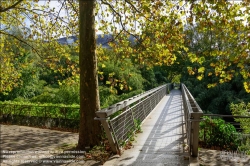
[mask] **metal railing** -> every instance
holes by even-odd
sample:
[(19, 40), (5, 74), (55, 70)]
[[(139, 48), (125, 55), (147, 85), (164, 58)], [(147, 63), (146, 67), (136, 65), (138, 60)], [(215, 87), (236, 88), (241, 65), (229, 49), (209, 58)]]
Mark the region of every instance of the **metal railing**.
[(214, 114), (203, 114), (203, 116), (206, 116), (212, 118), (220, 118), (225, 120), (227, 124), (228, 123), (232, 124), (235, 127), (237, 131), (241, 131), (243, 129), (239, 126), (241, 125), (240, 122), (237, 122), (234, 120), (239, 119), (249, 119), (250, 121), (250, 116), (236, 115), (230, 115)]
[(199, 124), (202, 119), (203, 113), (203, 112), (196, 101), (191, 94), (184, 84), (181, 84), (182, 95), (184, 111), (185, 122), (187, 137), (187, 141), (189, 148), (189, 152), (193, 157), (197, 157), (198, 155), (198, 151), (199, 133)]
[(104, 129), (113, 152), (118, 153), (120, 152), (120, 148), (123, 143), (128, 140), (131, 135), (136, 129), (138, 125), (143, 122), (150, 113), (156, 106), (166, 94), (166, 93), (172, 89), (172, 84), (167, 84), (161, 86), (145, 92), (133, 97), (126, 100), (120, 102), (109, 107), (96, 112), (97, 117), (96, 120), (100, 120)]

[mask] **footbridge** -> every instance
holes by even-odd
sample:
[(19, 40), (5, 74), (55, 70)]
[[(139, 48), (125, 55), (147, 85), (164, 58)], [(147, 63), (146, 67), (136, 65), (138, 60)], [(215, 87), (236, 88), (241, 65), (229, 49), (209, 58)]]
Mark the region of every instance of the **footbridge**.
[[(192, 156), (197, 158), (198, 152), (198, 146), (199, 124), (203, 115), (203, 113), (199, 106), (189, 91), (184, 84), (179, 84), (177, 87), (172, 84), (166, 84), (143, 93), (113, 105), (108, 108), (96, 112), (96, 120), (100, 120), (104, 128), (113, 152), (121, 155), (114, 156), (114, 157), (105, 163), (105, 165), (123, 166), (132, 165), (162, 165), (166, 166), (179, 165), (184, 166), (190, 163), (189, 158)], [(133, 142), (131, 146), (125, 146), (128, 141), (132, 141)]]

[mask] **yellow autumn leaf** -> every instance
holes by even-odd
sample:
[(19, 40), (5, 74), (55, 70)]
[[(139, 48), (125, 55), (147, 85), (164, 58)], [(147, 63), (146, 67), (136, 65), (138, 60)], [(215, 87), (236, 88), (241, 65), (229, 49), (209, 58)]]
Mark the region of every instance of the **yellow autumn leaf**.
[(222, 79), (219, 80), (220, 83), (223, 83), (226, 82)]
[(245, 89), (247, 93), (250, 93), (250, 83), (248, 82), (244, 82), (243, 84)]
[(204, 73), (205, 69), (205, 67), (201, 67), (198, 69), (198, 73)]
[(203, 77), (200, 75), (198, 76), (197, 77), (198, 80), (202, 80)]
[(210, 88), (214, 87), (218, 84), (216, 83), (212, 83), (214, 84), (208, 84), (207, 87)]

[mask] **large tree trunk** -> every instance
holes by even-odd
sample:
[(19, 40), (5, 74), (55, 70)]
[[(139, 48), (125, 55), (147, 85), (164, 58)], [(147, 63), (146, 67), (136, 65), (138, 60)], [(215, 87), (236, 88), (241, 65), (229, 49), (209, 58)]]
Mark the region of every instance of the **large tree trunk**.
[(95, 17), (94, 13), (95, 5), (95, 0), (79, 0), (79, 7), (80, 11), (79, 24), (80, 38), (79, 36), (80, 44), (79, 60), (80, 68), (80, 123), (79, 134), (78, 149), (84, 149), (87, 147), (92, 147), (100, 143), (101, 126), (99, 121), (94, 120), (95, 114), (100, 108), (98, 87), (97, 70), (97, 58), (95, 52), (96, 47), (95, 32)]

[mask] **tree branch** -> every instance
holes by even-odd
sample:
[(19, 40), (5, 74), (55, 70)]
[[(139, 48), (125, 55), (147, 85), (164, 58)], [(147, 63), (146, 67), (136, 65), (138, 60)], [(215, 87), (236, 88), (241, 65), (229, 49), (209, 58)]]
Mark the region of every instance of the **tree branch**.
[(40, 56), (39, 52), (31, 45), (25, 41), (21, 39), (14, 35), (7, 33), (6, 33), (2, 31), (0, 31), (0, 35), (1, 34), (8, 36), (9, 36), (16, 39), (21, 42), (25, 44), (31, 48), (33, 49), (31, 50), (33, 50)]
[(126, 0), (124, 1), (129, 4), (135, 11), (141, 14), (141, 10), (140, 12), (130, 1)]
[(117, 35), (114, 36), (116, 37), (112, 37), (112, 40), (104, 42), (105, 43), (100, 43), (103, 45), (107, 44), (111, 42), (115, 42), (115, 39), (123, 32), (123, 28)]
[(79, 10), (75, 8), (76, 7), (72, 4), (75, 3), (70, 0), (66, 1), (70, 4), (74, 12), (78, 14), (76, 15), (79, 15)]
[(19, 0), (19, 1), (12, 5), (6, 8), (2, 8), (2, 6), (0, 6), (0, 13), (3, 12), (5, 12), (9, 10), (14, 8), (24, 0)]
[(112, 5), (108, 3), (103, 0), (101, 0), (102, 3), (110, 7), (110, 8), (113, 12), (119, 16), (120, 23), (122, 27), (123, 30), (128, 34), (129, 34), (134, 37), (139, 41), (139, 40), (138, 36), (135, 35), (126, 30), (125, 26), (124, 25), (122, 19), (122, 15), (121, 17), (120, 13), (117, 12)]

